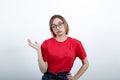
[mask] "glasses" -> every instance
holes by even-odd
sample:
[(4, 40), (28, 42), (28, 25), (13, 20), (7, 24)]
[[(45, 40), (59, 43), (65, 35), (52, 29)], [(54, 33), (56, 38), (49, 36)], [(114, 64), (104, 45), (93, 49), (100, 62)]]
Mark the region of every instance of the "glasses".
[(51, 28), (54, 30), (58, 30), (56, 29), (61, 28), (64, 26), (61, 26), (65, 23), (63, 22), (58, 22), (57, 26), (56, 24), (52, 24)]

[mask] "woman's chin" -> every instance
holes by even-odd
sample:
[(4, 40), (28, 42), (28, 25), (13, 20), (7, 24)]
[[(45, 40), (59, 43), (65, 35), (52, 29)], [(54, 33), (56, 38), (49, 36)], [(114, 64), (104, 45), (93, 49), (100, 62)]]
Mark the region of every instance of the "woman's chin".
[(64, 34), (57, 34), (57, 36), (62, 36)]

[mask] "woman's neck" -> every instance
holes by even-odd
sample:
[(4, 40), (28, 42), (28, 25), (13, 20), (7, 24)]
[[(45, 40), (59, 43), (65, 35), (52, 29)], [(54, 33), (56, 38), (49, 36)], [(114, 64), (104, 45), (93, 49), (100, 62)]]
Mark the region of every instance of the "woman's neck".
[(65, 35), (61, 36), (57, 36), (54, 38), (58, 41), (62, 42), (66, 40), (67, 38), (67, 36)]

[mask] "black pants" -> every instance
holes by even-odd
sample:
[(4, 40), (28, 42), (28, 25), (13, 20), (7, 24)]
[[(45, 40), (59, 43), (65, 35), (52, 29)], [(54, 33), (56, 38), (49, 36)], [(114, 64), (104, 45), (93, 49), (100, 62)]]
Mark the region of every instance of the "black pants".
[(45, 73), (44, 74), (42, 77), (42, 80), (68, 80), (66, 76), (69, 75), (69, 72), (61, 72), (57, 74), (55, 74), (49, 71), (48, 71)]

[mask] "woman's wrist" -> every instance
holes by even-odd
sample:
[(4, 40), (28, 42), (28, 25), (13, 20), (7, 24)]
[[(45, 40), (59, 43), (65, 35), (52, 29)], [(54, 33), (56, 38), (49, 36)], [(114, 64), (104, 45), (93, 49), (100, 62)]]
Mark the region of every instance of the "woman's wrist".
[(41, 53), (41, 50), (40, 49), (36, 49), (37, 53)]

